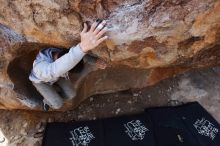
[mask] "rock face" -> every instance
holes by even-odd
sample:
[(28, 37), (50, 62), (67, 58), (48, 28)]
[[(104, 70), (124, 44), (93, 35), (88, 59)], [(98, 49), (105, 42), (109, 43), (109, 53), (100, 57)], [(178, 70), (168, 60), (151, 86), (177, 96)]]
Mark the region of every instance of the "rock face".
[(192, 70), (172, 78), (166, 79), (155, 85), (139, 89), (135, 89), (102, 95), (94, 95), (87, 99), (75, 109), (64, 112), (36, 112), (24, 110), (0, 110), (0, 134), (1, 146), (42, 146), (42, 140), (45, 127), (47, 122), (66, 122), (85, 121), (119, 116), (124, 115), (130, 115), (143, 112), (146, 108), (162, 106), (176, 106), (187, 102), (198, 101), (207, 111), (211, 113), (216, 120), (220, 123), (220, 97), (219, 99), (220, 91), (220, 80), (219, 76), (220, 72), (220, 66), (206, 69)]
[[(205, 67), (219, 64), (220, 50), (220, 0), (65, 0), (61, 1), (55, 0), (16, 0), (10, 1), (4, 0), (0, 0), (0, 47), (1, 51), (0, 66), (0, 100), (0, 108), (15, 109), (20, 108), (28, 108), (37, 109), (41, 98), (28, 80), (28, 74), (30, 73), (32, 62), (36, 54), (42, 47), (53, 46), (67, 48), (77, 44), (80, 40), (79, 36), (83, 22), (88, 21), (93, 22), (97, 17), (104, 18), (108, 21), (109, 32), (107, 33), (110, 39), (101, 45), (91, 53), (109, 62), (110, 66), (104, 70), (99, 70), (89, 73), (77, 86), (77, 97), (72, 102), (67, 104), (63, 110), (73, 108), (90, 95), (134, 88), (139, 88), (154, 84), (161, 80), (183, 72), (192, 68)], [(71, 74), (71, 79), (74, 80), (79, 75)]]

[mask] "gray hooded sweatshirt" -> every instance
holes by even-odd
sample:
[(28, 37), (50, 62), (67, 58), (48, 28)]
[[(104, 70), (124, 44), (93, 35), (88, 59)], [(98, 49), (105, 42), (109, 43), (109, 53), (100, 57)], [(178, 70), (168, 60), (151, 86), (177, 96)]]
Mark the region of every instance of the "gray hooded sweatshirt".
[(33, 68), (30, 75), (29, 76), (29, 80), (35, 83), (47, 83), (52, 84), (58, 80), (60, 76), (61, 77), (65, 77), (68, 75), (68, 71), (70, 70), (78, 64), (85, 54), (81, 49), (79, 45), (79, 43), (77, 46), (73, 47), (71, 47), (68, 53), (62, 56), (54, 61), (53, 59), (52, 52), (60, 52), (63, 50), (59, 48), (50, 48), (42, 49), (39, 53), (34, 61), (33, 66)]

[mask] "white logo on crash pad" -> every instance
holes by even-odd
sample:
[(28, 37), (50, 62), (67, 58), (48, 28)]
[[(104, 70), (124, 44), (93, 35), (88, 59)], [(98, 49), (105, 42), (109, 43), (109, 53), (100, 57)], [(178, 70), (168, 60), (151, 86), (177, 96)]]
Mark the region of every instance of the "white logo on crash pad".
[(71, 131), (70, 132), (70, 133), (72, 137), (70, 138), (69, 138), (72, 143), (73, 146), (88, 146), (88, 144), (92, 141), (90, 140), (95, 139), (94, 135), (93, 135), (90, 130), (87, 126), (85, 127), (80, 127), (75, 129)]
[(215, 124), (213, 124), (209, 121), (204, 118), (203, 117), (200, 121), (199, 118), (194, 124), (194, 126), (198, 132), (200, 134), (208, 137), (212, 139), (213, 140), (214, 140), (216, 136), (219, 131), (214, 125)]
[(128, 135), (133, 141), (142, 140), (143, 140), (146, 132), (149, 131), (141, 122), (140, 120), (133, 120), (129, 122), (125, 124), (124, 125), (125, 129), (126, 127), (126, 131), (125, 131)]

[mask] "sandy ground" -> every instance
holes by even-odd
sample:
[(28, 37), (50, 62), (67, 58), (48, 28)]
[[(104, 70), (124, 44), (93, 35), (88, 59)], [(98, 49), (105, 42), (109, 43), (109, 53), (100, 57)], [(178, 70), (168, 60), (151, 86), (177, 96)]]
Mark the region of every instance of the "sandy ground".
[(220, 67), (219, 67), (200, 70), (194, 70), (181, 75), (179, 75), (173, 78), (164, 80), (154, 86), (148, 87), (141, 89), (135, 89), (109, 94), (92, 96), (85, 101), (77, 108), (63, 113), (59, 112), (51, 112), (47, 113), (39, 112), (15, 110), (11, 111), (3, 110), (0, 111), (1, 120), (0, 121), (0, 146), (40, 146), (42, 139), (44, 129), (47, 122), (60, 121), (68, 122), (66, 121), (93, 120), (99, 118), (111, 117), (116, 116), (134, 113), (137, 113), (144, 110), (145, 108), (150, 107), (170, 105), (174, 106), (180, 104), (193, 101), (199, 101), (220, 123)]

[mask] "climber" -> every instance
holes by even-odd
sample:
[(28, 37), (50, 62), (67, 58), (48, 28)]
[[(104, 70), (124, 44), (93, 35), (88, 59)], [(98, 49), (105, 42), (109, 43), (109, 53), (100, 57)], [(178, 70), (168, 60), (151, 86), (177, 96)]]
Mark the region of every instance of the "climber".
[[(91, 26), (89, 29), (87, 23), (84, 23), (84, 27), (81, 33), (80, 32), (81, 41), (79, 44), (69, 49), (53, 48), (47, 48), (40, 50), (36, 58), (33, 63), (33, 67), (31, 72), (29, 76), (29, 79), (33, 84), (38, 91), (44, 98), (42, 103), (42, 107), (44, 111), (48, 111), (50, 107), (54, 109), (58, 109), (62, 107), (64, 100), (69, 100), (73, 99), (76, 95), (76, 91), (73, 90), (73, 85), (68, 78), (68, 72), (72, 69), (84, 58), (88, 61), (92, 62), (93, 61), (96, 68), (104, 69), (107, 65), (103, 60), (99, 59), (86, 55), (88, 51), (92, 50), (109, 37), (103, 34), (107, 33), (106, 20), (97, 19)], [(54, 84), (57, 84), (61, 89), (64, 96), (58, 92), (55, 88)], [(87, 71), (84, 71), (84, 75)], [(89, 69), (84, 69), (87, 70)]]

